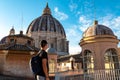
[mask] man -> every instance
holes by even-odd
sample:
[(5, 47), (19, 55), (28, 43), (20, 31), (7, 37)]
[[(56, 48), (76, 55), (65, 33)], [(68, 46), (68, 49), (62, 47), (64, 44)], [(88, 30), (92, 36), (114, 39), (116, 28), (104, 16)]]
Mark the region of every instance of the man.
[(42, 70), (39, 75), (36, 75), (37, 80), (49, 80), (49, 75), (48, 71), (49, 73), (48, 60), (48, 56), (46, 50), (48, 48), (48, 44), (46, 40), (42, 40), (41, 43), (41, 53), (43, 54), (38, 55), (41, 57), (41, 61), (42, 65), (41, 63)]

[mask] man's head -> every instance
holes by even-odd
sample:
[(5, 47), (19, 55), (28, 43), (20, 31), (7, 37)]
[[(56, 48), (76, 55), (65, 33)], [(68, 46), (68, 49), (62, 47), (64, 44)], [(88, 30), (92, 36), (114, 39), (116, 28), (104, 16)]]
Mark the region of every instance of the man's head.
[(46, 40), (42, 40), (41, 43), (41, 48), (45, 50), (49, 47), (48, 46), (47, 44), (48, 44)]

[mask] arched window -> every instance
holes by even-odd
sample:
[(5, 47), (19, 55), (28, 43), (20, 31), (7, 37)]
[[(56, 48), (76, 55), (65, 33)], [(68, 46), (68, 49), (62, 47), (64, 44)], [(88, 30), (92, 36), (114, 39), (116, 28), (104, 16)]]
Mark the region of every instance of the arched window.
[(93, 56), (91, 51), (87, 50), (85, 50), (83, 60), (84, 58), (83, 62), (84, 60), (83, 64), (84, 72), (90, 73), (94, 72), (94, 61)]
[(54, 44), (52, 42), (51, 44), (51, 48), (54, 48)]
[(14, 43), (14, 39), (10, 39), (10, 42), (13, 43)]
[(31, 41), (29, 39), (27, 42), (28, 45), (31, 45)]
[(115, 49), (110, 49), (105, 52), (105, 57), (104, 55), (105, 59), (105, 69), (119, 69), (119, 62), (117, 53)]
[(54, 73), (55, 71), (55, 60), (53, 59), (52, 58), (49, 62), (49, 73)]

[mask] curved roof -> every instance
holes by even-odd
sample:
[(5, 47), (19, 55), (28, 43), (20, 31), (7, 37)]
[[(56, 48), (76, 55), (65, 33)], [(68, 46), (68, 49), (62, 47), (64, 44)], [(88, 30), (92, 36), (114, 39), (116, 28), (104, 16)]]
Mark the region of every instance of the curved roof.
[(7, 36), (6, 36), (2, 38), (0, 42), (0, 44), (1, 44), (5, 43)]
[(62, 35), (66, 36), (65, 31), (61, 23), (51, 15), (51, 12), (49, 6), (48, 8), (48, 3), (46, 7), (43, 11), (43, 12), (42, 16), (39, 17), (32, 21), (29, 26), (27, 30), (26, 34), (28, 34), (32, 32), (37, 32), (44, 31), (55, 32), (60, 33)]
[(89, 27), (83, 34), (83, 37), (86, 37), (98, 35), (113, 35), (114, 37), (114, 34), (112, 30), (108, 27), (103, 25), (98, 24), (98, 23), (99, 22), (95, 21), (93, 26)]
[(54, 49), (56, 48), (50, 48), (46, 51), (49, 53), (53, 53), (54, 54), (58, 52)]
[(32, 40), (33, 40), (33, 38), (29, 37), (25, 35), (24, 35), (22, 31), (20, 31), (20, 34), (10, 35), (6, 36), (1, 39), (0, 44), (6, 43), (6, 39), (9, 37), (13, 37), (22, 38), (26, 38)]
[(14, 43), (10, 44), (6, 44), (0, 45), (0, 50), (10, 50), (23, 51), (40, 51), (38, 50), (40, 49), (33, 46), (27, 45), (17, 44)]

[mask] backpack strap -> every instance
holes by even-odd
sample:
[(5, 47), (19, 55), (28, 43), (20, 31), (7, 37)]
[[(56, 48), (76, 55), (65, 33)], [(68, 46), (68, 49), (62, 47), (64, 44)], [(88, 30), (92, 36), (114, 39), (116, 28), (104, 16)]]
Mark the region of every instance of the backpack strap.
[(41, 57), (43, 53), (42, 50), (40, 50), (37, 55), (37, 56)]

